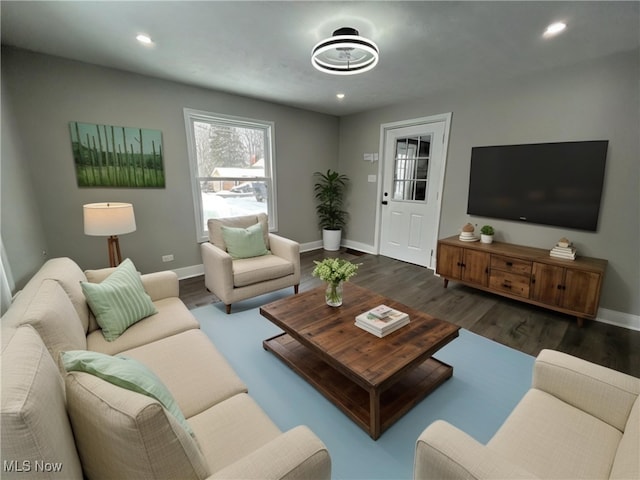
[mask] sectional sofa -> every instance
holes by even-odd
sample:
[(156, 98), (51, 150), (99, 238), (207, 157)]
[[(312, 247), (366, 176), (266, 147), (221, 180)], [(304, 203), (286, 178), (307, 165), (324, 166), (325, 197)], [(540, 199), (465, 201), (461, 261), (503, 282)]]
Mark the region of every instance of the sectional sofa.
[[(261, 478), (278, 479), (301, 478), (330, 479), (331, 459), (323, 442), (304, 425), (282, 433), (248, 394), (247, 387), (199, 327), (198, 323), (178, 297), (178, 281), (174, 272), (160, 272), (139, 276), (156, 312), (126, 328), (118, 337), (108, 342), (86, 301), (81, 282), (101, 283), (115, 271), (110, 269), (83, 272), (70, 258), (56, 258), (46, 262), (19, 294), (1, 320), (1, 378), (1, 442), (2, 477), (59, 478), (71, 479), (94, 478)], [(155, 398), (122, 387), (86, 371), (68, 371), (63, 352), (81, 353), (86, 351), (135, 362), (149, 369), (169, 392), (183, 417), (186, 425)]]

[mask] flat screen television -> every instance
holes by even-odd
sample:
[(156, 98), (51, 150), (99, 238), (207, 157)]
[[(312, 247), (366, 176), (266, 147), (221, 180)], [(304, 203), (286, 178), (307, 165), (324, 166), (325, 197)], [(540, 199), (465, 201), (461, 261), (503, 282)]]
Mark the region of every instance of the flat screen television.
[(557, 226), (566, 228), (593, 231), (597, 229), (608, 144), (607, 140), (591, 141), (472, 147), (467, 214), (471, 215)]

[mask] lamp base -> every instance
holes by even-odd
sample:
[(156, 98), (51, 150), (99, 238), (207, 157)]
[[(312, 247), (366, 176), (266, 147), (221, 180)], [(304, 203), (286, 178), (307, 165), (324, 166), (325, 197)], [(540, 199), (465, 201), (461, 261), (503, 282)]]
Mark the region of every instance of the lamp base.
[(117, 267), (122, 261), (122, 259), (119, 244), (119, 240), (117, 235), (113, 235), (108, 237), (108, 247), (110, 267)]

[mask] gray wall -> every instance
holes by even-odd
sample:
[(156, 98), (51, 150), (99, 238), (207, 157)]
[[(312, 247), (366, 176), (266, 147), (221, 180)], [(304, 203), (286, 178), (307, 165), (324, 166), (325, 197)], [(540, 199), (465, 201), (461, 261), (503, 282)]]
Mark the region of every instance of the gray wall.
[[(50, 256), (71, 256), (84, 268), (98, 268), (107, 263), (105, 238), (84, 236), (82, 221), (82, 204), (104, 200), (133, 202), (136, 212), (138, 231), (121, 237), (122, 255), (131, 257), (142, 272), (201, 264), (196, 237), (182, 108), (186, 107), (274, 121), (276, 125), (279, 233), (305, 243), (319, 240), (312, 191), (312, 172), (337, 167), (353, 179), (348, 201), (350, 220), (346, 236), (350, 243), (374, 246), (377, 184), (367, 182), (367, 174), (377, 174), (378, 165), (362, 161), (362, 153), (379, 151), (379, 124), (453, 111), (440, 232), (441, 237), (456, 234), (466, 221), (480, 224), (490, 221), (497, 229), (497, 239), (549, 249), (560, 236), (570, 236), (582, 254), (609, 259), (601, 307), (636, 315), (640, 314), (639, 201), (639, 57), (637, 51), (476, 90), (450, 92), (341, 119), (269, 103), (4, 47), (2, 53), (2, 192), (1, 231), (18, 289), (43, 261), (42, 250)], [(609, 151), (599, 230), (593, 233), (470, 217), (466, 215), (467, 187), (471, 146), (479, 145), (598, 139), (610, 139)], [(167, 187), (160, 190), (113, 189), (79, 189), (76, 184), (68, 128), (69, 120), (160, 129), (163, 133)], [(173, 253), (176, 261), (162, 264), (160, 256)]]
[[(134, 203), (137, 231), (119, 237), (123, 257), (131, 257), (142, 272), (188, 267), (201, 264), (200, 251), (197, 244), (183, 112), (184, 107), (275, 122), (279, 233), (302, 243), (316, 241), (320, 238), (315, 215), (312, 187), (314, 170), (337, 167), (339, 118), (251, 99), (10, 48), (2, 48), (3, 101), (2, 156), (2, 233), (16, 283), (42, 263), (41, 251), (47, 248), (49, 257), (70, 256), (84, 268), (98, 268), (108, 264), (106, 238), (84, 236), (81, 205), (92, 202), (119, 201)], [(166, 189), (123, 189), (77, 188), (68, 125), (70, 121), (157, 129), (162, 131), (166, 180)], [(162, 264), (163, 254), (174, 254), (175, 261)], [(7, 98), (14, 107), (5, 113)]]
[(43, 253), (48, 249), (41, 214), (42, 210), (37, 203), (34, 194), (34, 189), (25, 165), (20, 132), (15, 123), (14, 107), (5, 85), (6, 75), (2, 75), (2, 95), (2, 127), (0, 189), (0, 206), (1, 232), (4, 246), (7, 252), (11, 252), (14, 260), (9, 265), (16, 289), (22, 288), (28, 279), (41, 265), (44, 259)]
[[(362, 161), (362, 153), (379, 151), (380, 124), (452, 111), (452, 119), (439, 234), (440, 238), (457, 234), (467, 221), (478, 224), (491, 223), (497, 230), (496, 239), (526, 245), (550, 249), (560, 237), (567, 236), (575, 243), (580, 254), (609, 259), (600, 307), (636, 315), (640, 314), (639, 183), (640, 147), (639, 51), (604, 58), (596, 62), (577, 65), (497, 85), (480, 87), (474, 90), (444, 92), (412, 102), (341, 118), (340, 129), (340, 170), (353, 178), (349, 202), (351, 218), (348, 236), (350, 241), (371, 245), (375, 243), (375, 218), (377, 185), (367, 182), (367, 174), (377, 174), (378, 165)], [(471, 147), (483, 145), (529, 143), (596, 139), (609, 139), (606, 175), (598, 231), (594, 233), (467, 216), (466, 207)]]

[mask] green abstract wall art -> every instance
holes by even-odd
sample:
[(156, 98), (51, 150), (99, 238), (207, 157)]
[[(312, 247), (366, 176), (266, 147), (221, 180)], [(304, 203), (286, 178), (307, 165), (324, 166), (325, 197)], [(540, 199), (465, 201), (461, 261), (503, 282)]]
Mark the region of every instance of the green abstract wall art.
[(114, 187), (137, 188), (165, 188), (165, 175), (163, 163), (162, 132), (158, 130), (93, 124), (77, 122), (70, 122), (70, 133), (78, 187)]

